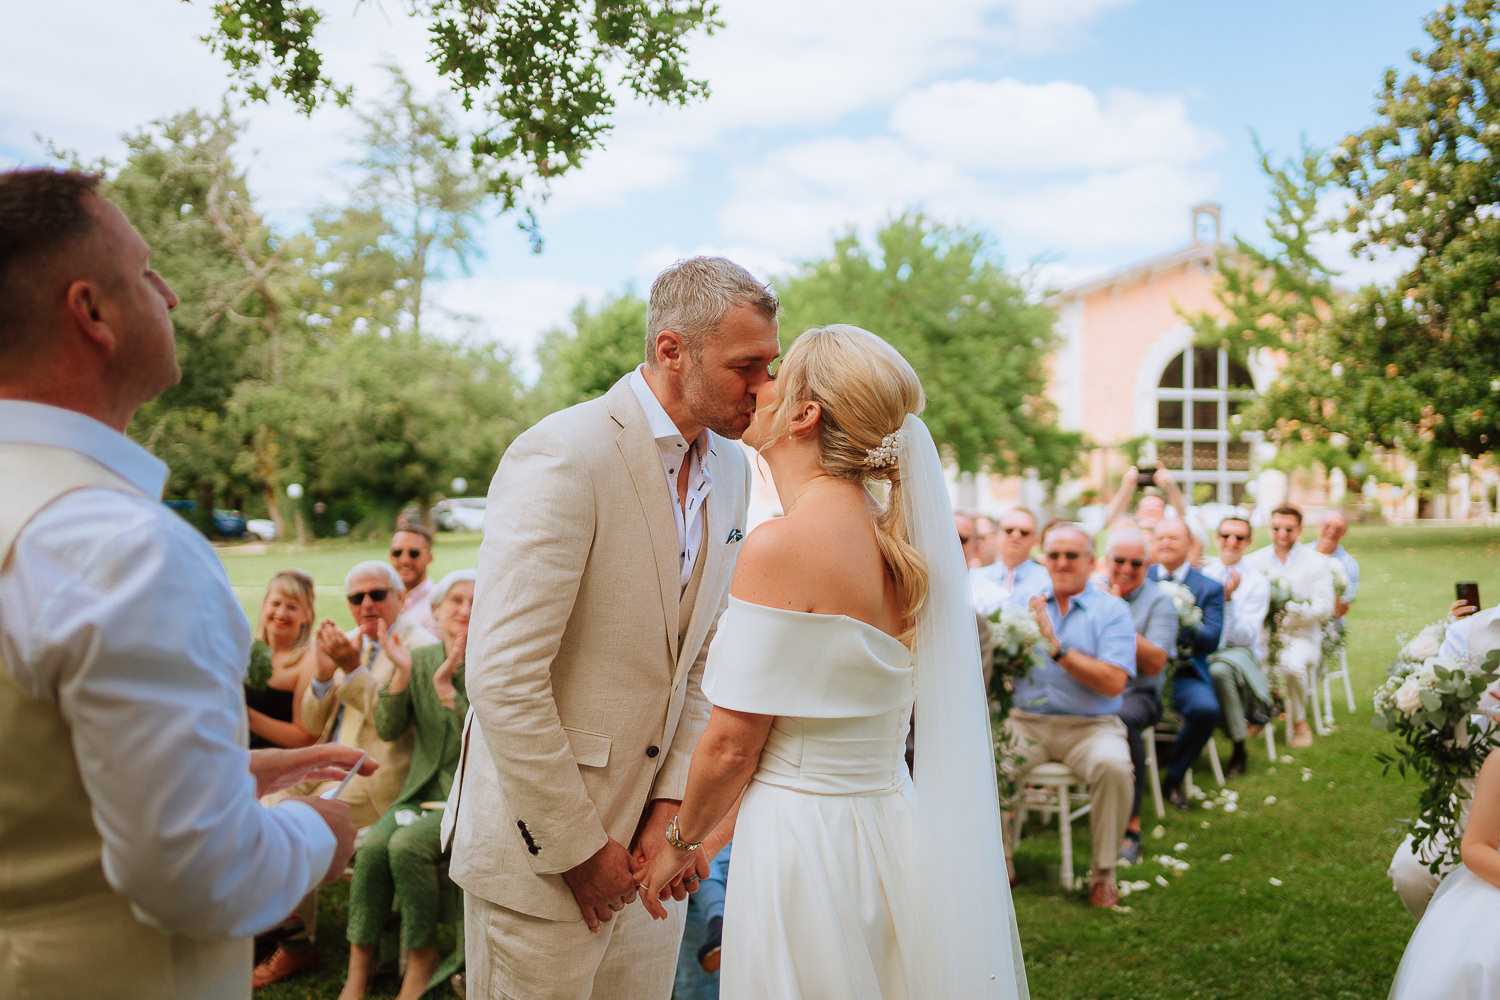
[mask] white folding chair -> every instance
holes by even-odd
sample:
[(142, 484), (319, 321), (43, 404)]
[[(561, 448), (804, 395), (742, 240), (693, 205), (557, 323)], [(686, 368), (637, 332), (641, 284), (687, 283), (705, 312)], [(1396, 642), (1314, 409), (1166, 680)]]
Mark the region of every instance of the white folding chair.
[(1340, 647), (1337, 654), (1337, 668), (1333, 670), (1325, 670), (1322, 680), (1322, 700), (1328, 725), (1333, 726), (1332, 696), (1331, 681), (1336, 678), (1342, 679), (1348, 710), (1352, 715), (1356, 710), (1356, 703), (1353, 695), (1347, 660), (1347, 649)]
[(1013, 857), (1028, 811), (1035, 810), (1042, 814), (1044, 822), (1057, 816), (1061, 850), (1060, 883), (1065, 890), (1079, 887), (1073, 868), (1071, 823), (1091, 811), (1087, 785), (1064, 764), (1050, 761), (1036, 765), (1020, 776), (1021, 789), (1010, 804), (1015, 812), (1014, 821), (1010, 824), (1011, 840), (1010, 849)]

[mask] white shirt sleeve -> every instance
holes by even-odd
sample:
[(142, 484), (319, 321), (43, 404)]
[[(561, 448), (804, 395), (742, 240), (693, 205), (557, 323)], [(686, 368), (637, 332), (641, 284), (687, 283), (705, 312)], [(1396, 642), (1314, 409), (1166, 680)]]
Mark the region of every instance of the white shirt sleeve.
[(1466, 617), (1449, 625), (1445, 631), (1443, 641), (1438, 655), (1462, 662), (1470, 658), (1469, 634), (1473, 623), (1471, 617)]
[(1226, 625), (1222, 636), (1221, 647), (1234, 646), (1258, 648), (1261, 631), (1268, 611), (1270, 595), (1268, 583), (1264, 576), (1249, 568), (1243, 574), (1231, 600), (1227, 606)]
[(166, 930), (203, 938), (248, 936), (280, 922), (328, 870), (335, 838), (315, 811), (297, 802), (266, 809), (257, 802), (243, 738), (243, 679), (249, 639), (246, 620), (211, 547), (179, 517), (157, 503), (100, 489), (68, 494), (39, 514), (17, 542), (10, 566), (0, 578), (0, 635), (6, 667), (25, 691), (58, 708), (71, 729), (75, 755), (102, 842), (105, 877), (144, 918)]

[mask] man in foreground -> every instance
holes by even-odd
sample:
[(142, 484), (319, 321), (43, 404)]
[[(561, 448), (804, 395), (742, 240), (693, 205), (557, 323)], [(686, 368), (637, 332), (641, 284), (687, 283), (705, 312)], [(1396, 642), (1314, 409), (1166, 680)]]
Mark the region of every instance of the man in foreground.
[(255, 799), (301, 779), (341, 773), (359, 756), (342, 747), (248, 753), (242, 687), (249, 649), (249, 628), (217, 558), (204, 539), (160, 502), (166, 467), (122, 434), (137, 408), (179, 380), (170, 312), (178, 299), (149, 265), (149, 248), (117, 208), (97, 194), (97, 178), (70, 172), (31, 170), (0, 174), (0, 722), (10, 762), (0, 775), (0, 996), (36, 1000), (249, 997), (252, 935), (281, 921), (309, 889), (340, 874), (352, 853), (353, 831), (345, 805), (307, 798), (265, 809)]
[(444, 824), (453, 837), (452, 878), (464, 889), (468, 993), (475, 997), (668, 999), (682, 933), (686, 893), (679, 884), (665, 922), (634, 905), (637, 868), (664, 847), (686, 784), (689, 759), (710, 712), (700, 687), (703, 665), (746, 525), (748, 464), (738, 446), (778, 352), (776, 297), (743, 269), (719, 257), (679, 261), (656, 279), (649, 297), (645, 362), (601, 397), (549, 416), (519, 437), (505, 453), (489, 490), (466, 677), (472, 709)]

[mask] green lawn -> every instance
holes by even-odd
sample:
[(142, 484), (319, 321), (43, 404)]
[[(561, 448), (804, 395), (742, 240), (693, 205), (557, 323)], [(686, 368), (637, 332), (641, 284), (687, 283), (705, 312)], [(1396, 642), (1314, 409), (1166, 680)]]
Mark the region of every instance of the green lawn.
[[(1278, 752), (1294, 759), (1267, 766), (1263, 740), (1251, 743), (1252, 771), (1235, 782), (1238, 811), (1200, 808), (1162, 820), (1159, 840), (1149, 834), (1158, 824), (1147, 803), (1148, 857), (1167, 854), (1190, 864), (1180, 875), (1150, 860), (1122, 873), (1122, 878), (1150, 882), (1151, 889), (1130, 894), (1117, 912), (1093, 911), (1079, 894), (1065, 892), (1056, 884), (1057, 840), (1054, 830), (1028, 829), (1015, 861), (1023, 880), (1014, 895), (1033, 996), (1048, 1000), (1120, 998), (1175, 1000), (1253, 996), (1260, 1000), (1363, 1000), (1384, 997), (1412, 926), (1383, 873), (1415, 800), (1413, 785), (1382, 774), (1372, 755), (1391, 739), (1370, 725), (1369, 697), (1395, 650), (1395, 638), (1447, 613), (1456, 579), (1478, 579), (1486, 606), (1500, 600), (1500, 530), (1444, 527), (1381, 528), (1357, 526), (1345, 541), (1363, 566), (1360, 598), (1351, 614), (1350, 662), (1358, 708), (1350, 715), (1339, 690), (1334, 696), (1338, 730), (1295, 754), (1278, 739)], [(257, 606), (264, 581), (277, 567), (299, 565), (319, 579), (320, 613), (349, 621), (339, 595), (343, 572), (359, 559), (383, 557), (381, 547), (328, 542), (308, 551), (221, 549), (223, 559), (248, 614)], [(344, 888), (326, 891), (320, 932), (323, 971), (259, 993), (266, 1000), (336, 996), (347, 951), (342, 942)], [(478, 536), (441, 536), (434, 570), (441, 572), (473, 565)], [(1088, 859), (1087, 821), (1075, 824), (1075, 863), (1082, 872)], [(955, 882), (933, 891), (962, 891), (963, 859), (953, 859)], [(1200, 789), (1218, 792), (1205, 765), (1195, 775)], [(1220, 738), (1220, 756), (1227, 759), (1228, 743)]]

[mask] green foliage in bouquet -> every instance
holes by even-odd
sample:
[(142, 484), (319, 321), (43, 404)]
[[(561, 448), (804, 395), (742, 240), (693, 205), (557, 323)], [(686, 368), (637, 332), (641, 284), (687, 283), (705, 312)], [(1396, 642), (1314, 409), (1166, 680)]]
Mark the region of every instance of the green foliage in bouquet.
[(1395, 751), (1375, 754), (1387, 774), (1393, 767), (1403, 776), (1410, 770), (1422, 779), (1424, 786), (1419, 797), (1418, 815), (1411, 821), (1414, 853), (1428, 862), (1434, 874), (1459, 862), (1460, 838), (1455, 835), (1465, 800), (1470, 795), (1463, 783), (1474, 778), (1484, 759), (1499, 743), (1492, 720), (1474, 716), (1484, 691), (1500, 676), (1500, 650), (1491, 653), (1477, 669), (1468, 669), (1469, 664), (1434, 655), (1418, 661), (1399, 655), (1386, 682), (1374, 693), (1375, 725), (1397, 736)]

